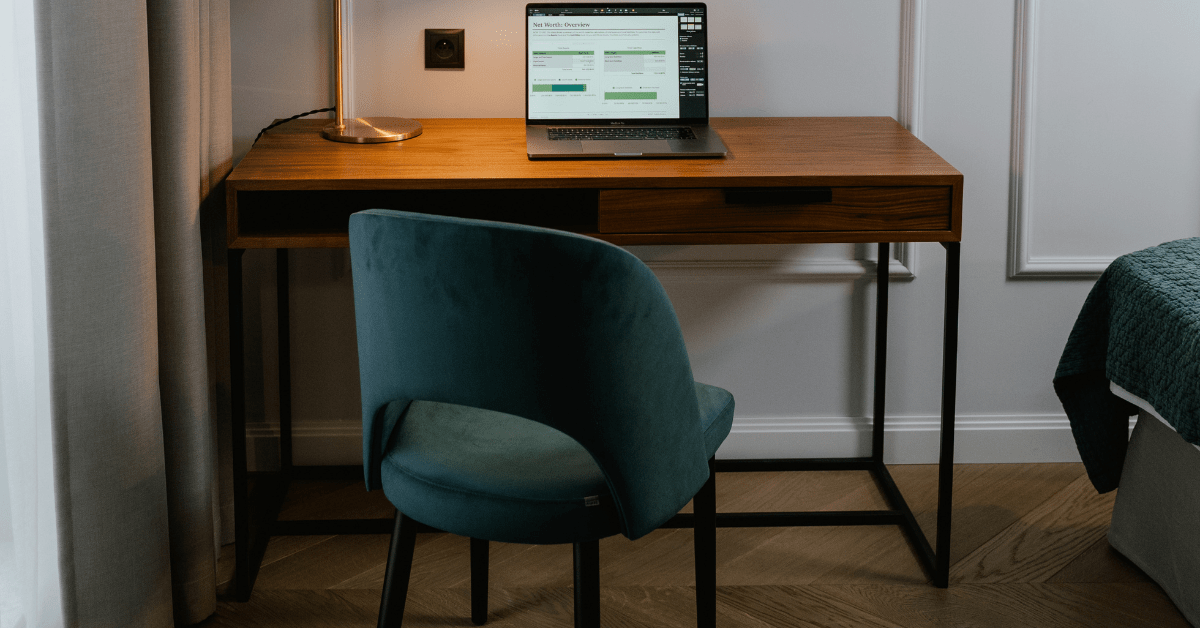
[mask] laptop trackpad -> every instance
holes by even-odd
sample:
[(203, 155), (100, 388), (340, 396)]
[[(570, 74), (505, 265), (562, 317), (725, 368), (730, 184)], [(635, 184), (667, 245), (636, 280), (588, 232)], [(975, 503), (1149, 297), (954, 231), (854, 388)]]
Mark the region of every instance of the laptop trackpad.
[(667, 140), (587, 140), (581, 142), (584, 154), (629, 154), (633, 155), (645, 153), (650, 154), (670, 154), (672, 150)]

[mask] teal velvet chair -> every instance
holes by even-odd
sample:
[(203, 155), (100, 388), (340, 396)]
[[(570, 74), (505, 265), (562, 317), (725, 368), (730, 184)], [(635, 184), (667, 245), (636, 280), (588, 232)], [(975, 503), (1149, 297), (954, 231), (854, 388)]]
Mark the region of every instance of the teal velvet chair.
[(486, 619), (487, 541), (575, 545), (575, 626), (599, 626), (599, 539), (621, 533), (634, 540), (661, 526), (694, 497), (698, 625), (711, 627), (715, 620), (715, 504), (711, 458), (731, 428), (734, 400), (726, 390), (695, 382), (675, 314), (660, 284), (644, 264), (621, 248), (587, 237), (541, 228), (384, 210), (368, 210), (350, 216), (350, 236), (364, 426), (364, 472), (369, 490), (381, 488), (397, 508), (378, 625), (400, 626), (419, 524), (472, 538), (472, 618), (478, 625)]

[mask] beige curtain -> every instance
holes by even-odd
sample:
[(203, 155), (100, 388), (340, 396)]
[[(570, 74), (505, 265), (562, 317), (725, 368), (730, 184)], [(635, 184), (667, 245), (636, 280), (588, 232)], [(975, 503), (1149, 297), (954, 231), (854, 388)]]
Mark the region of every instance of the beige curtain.
[(68, 626), (183, 626), (200, 621), (215, 611), (215, 567), (223, 519), (218, 463), (220, 411), (211, 385), (209, 336), (223, 337), (210, 302), (207, 332), (204, 264), (221, 261), (202, 252), (220, 249), (220, 242), (202, 243), (202, 216), (221, 216), (221, 181), (231, 166), (231, 129), (228, 0), (44, 0), (36, 7), (52, 417), (63, 611)]

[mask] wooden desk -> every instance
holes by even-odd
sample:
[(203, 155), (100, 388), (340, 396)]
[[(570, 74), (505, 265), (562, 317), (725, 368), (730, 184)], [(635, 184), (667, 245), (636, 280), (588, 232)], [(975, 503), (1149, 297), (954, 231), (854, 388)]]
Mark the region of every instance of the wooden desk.
[[(364, 208), (388, 208), (532, 224), (582, 233), (618, 244), (763, 244), (833, 242), (878, 242), (880, 260), (890, 259), (890, 242), (941, 242), (947, 250), (941, 449), (936, 553), (930, 545), (883, 464), (884, 393), (888, 294), (887, 264), (878, 264), (873, 449), (871, 457), (834, 459), (718, 461), (718, 471), (869, 469), (892, 508), (885, 511), (801, 513), (721, 513), (720, 526), (831, 525), (901, 525), (934, 583), (944, 588), (948, 581), (962, 190), (963, 176), (890, 118), (717, 118), (712, 121), (731, 151), (729, 157), (716, 159), (529, 161), (525, 152), (523, 119), (426, 119), (422, 136), (399, 143), (364, 145), (342, 144), (322, 140), (317, 133), (326, 120), (299, 120), (267, 132), (227, 178), (231, 343), (238, 593), (247, 599), (266, 543), (261, 530), (252, 541), (246, 488), (241, 285), (241, 252), (252, 247), (278, 249), (281, 338), (287, 338), (287, 248), (348, 247), (347, 217)], [(285, 342), (280, 344), (281, 458), (286, 476), (292, 472), (290, 445), (290, 359)], [(329, 533), (350, 530), (317, 525), (307, 531)], [(668, 525), (689, 526), (689, 516), (679, 515)], [(368, 531), (391, 530), (387, 526), (365, 526)]]

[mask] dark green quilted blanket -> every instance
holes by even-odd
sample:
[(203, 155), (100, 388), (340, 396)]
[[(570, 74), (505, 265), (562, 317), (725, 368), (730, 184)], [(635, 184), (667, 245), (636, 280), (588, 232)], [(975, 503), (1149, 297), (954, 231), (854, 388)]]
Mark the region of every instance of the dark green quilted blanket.
[(1137, 409), (1109, 392), (1110, 381), (1146, 401), (1190, 443), (1200, 444), (1200, 237), (1174, 241), (1117, 258), (1099, 278), (1085, 302), (1069, 338), (1055, 375), (1054, 387), (1070, 420), (1073, 435), (1092, 483), (1100, 493), (1118, 487), (1127, 441), (1128, 418)]

